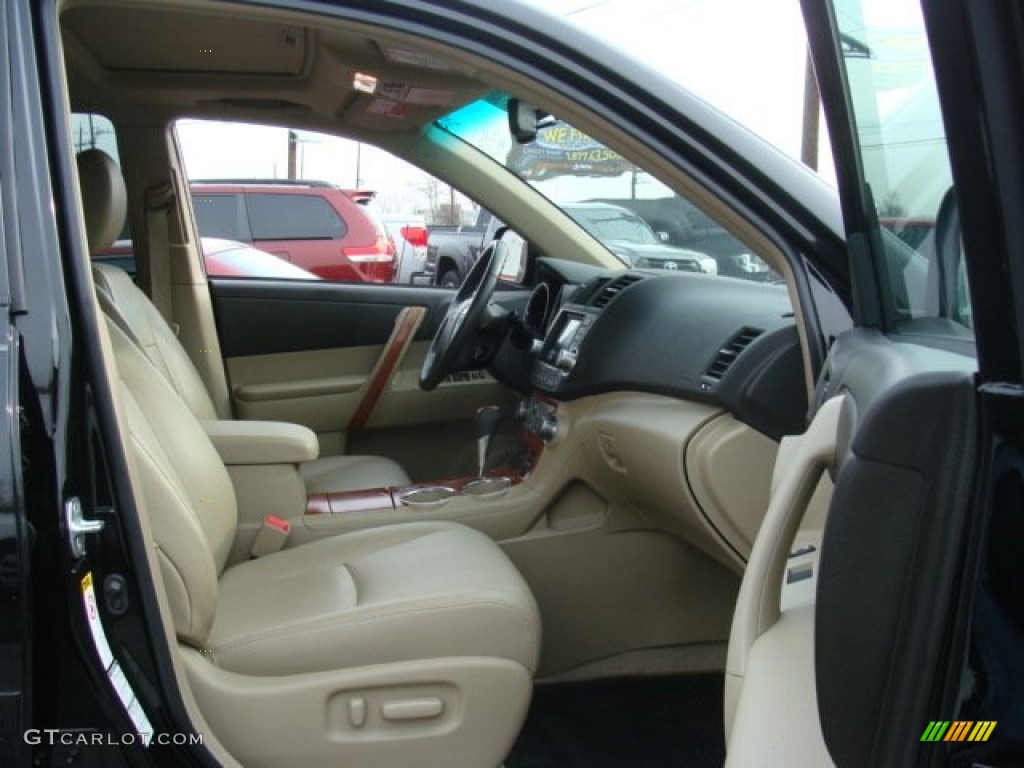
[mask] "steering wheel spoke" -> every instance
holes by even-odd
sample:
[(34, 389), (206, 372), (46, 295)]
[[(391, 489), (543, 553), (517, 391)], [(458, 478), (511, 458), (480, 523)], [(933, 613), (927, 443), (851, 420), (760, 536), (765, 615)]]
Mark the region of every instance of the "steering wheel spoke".
[(483, 252), (459, 288), (437, 330), (420, 370), (419, 379), (420, 388), (431, 391), (438, 386), (445, 376), (457, 370), (460, 362), (466, 358), (475, 337), (488, 316), (487, 309), (497, 283), (498, 276), (508, 248), (502, 241), (498, 240), (491, 243)]

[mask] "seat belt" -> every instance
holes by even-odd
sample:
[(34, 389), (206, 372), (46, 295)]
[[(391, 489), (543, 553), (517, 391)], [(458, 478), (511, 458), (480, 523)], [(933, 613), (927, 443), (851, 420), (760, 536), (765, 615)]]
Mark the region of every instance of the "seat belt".
[(174, 187), (168, 180), (146, 190), (145, 198), (148, 250), (148, 259), (151, 300), (176, 335), (179, 326), (173, 321), (172, 292), (170, 261), (169, 227), (168, 218), (174, 205), (175, 198)]

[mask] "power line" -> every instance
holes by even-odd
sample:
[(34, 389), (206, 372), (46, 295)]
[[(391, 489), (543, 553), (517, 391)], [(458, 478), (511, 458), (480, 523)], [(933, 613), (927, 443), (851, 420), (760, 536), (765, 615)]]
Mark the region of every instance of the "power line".
[(586, 12), (609, 4), (613, 0), (595, 0), (595, 2), (591, 2), (568, 12), (565, 16), (572, 16)]

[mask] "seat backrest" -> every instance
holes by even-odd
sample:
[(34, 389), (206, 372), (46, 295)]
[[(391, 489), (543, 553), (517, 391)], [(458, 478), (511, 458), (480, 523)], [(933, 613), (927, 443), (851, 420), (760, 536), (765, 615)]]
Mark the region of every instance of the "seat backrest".
[(128, 450), (134, 469), (139, 504), (145, 507), (150, 521), (177, 636), (182, 640), (200, 648), (207, 638), (216, 610), (219, 575), (224, 569), (237, 529), (237, 505), (231, 480), (220, 457), (198, 420), (133, 340), (113, 320), (107, 319), (120, 385), (119, 389), (129, 438)]
[(141, 349), (199, 420), (215, 420), (219, 418), (216, 408), (197, 370), (175, 334), (155, 306), (124, 271), (111, 265), (93, 263), (93, 275), (102, 308)]
[[(95, 263), (93, 272), (101, 307), (142, 350), (197, 417), (202, 420), (213, 420), (219, 418), (215, 405), (195, 366), (175, 334), (152, 302), (124, 271), (111, 265)], [(102, 150), (90, 149), (78, 154), (77, 161), (90, 253), (93, 257), (110, 248), (123, 228), (126, 210), (126, 193), (123, 177), (116, 163)]]

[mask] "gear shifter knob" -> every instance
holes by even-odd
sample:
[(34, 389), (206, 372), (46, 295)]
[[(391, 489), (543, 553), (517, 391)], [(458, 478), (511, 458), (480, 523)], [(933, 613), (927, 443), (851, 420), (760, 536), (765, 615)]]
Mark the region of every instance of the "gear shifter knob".
[(478, 408), (476, 415), (477, 439), (478, 465), (478, 478), (483, 478), (489, 446), (502, 415), (500, 406), (495, 405)]

